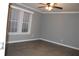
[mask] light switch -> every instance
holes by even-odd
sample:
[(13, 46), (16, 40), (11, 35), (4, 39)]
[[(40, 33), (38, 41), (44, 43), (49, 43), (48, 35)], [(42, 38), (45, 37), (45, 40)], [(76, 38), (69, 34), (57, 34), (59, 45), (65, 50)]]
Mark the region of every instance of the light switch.
[(2, 42), (0, 42), (0, 49), (3, 49), (4, 45), (4, 43)]

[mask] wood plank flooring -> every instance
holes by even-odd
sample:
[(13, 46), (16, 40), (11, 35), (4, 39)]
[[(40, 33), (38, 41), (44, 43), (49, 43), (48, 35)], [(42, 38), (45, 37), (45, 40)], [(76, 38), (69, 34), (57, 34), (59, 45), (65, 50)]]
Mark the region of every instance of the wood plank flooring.
[(79, 51), (77, 50), (76, 50), (62, 46), (55, 44), (50, 43), (45, 41), (39, 40), (34, 40), (36, 41), (23, 42), (19, 43), (7, 44), (6, 47), (6, 56), (79, 56)]

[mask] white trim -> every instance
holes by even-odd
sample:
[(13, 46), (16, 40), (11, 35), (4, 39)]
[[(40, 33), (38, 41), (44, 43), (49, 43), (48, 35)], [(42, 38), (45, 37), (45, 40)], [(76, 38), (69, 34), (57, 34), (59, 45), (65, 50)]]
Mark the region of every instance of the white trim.
[(66, 11), (57, 12), (51, 11), (53, 12), (43, 12), (37, 9), (27, 6), (21, 3), (18, 3), (20, 4), (16, 4), (22, 6), (26, 8), (28, 8), (32, 10), (36, 11), (43, 14), (50, 14), (55, 13), (53, 14), (65, 13), (79, 13), (78, 11), (74, 12), (73, 11), (69, 12), (71, 11), (66, 12)]
[(40, 10), (27, 6), (23, 4), (19, 3), (20, 4), (16, 4), (22, 6), (26, 8), (28, 8), (37, 12), (42, 13)]
[(60, 43), (53, 41), (41, 38), (38, 39), (42, 40), (52, 43), (63, 46), (74, 49), (79, 50), (79, 48), (67, 45)]
[(19, 3), (20, 4), (16, 4), (22, 6), (26, 8), (28, 8), (32, 10), (36, 11), (43, 14), (49, 14), (56, 13), (56, 14), (60, 13), (79, 13), (79, 11), (74, 11), (76, 12), (72, 11), (68, 11), (68, 12), (67, 11), (55, 12), (54, 11), (50, 12), (43, 12), (37, 9), (27, 6), (23, 4)]
[(20, 33), (22, 30), (22, 24), (24, 13), (23, 11), (20, 11), (20, 15), (19, 16), (17, 29), (17, 33)]
[(67, 13), (79, 13), (79, 12), (41, 12), (44, 14), (56, 14), (65, 13), (69, 14)]
[(9, 32), (8, 35), (26, 35), (30, 33), (28, 32), (19, 32), (21, 33), (15, 32)]
[(16, 41), (10, 41), (7, 43), (13, 43), (24, 42), (28, 41), (41, 40), (46, 41), (52, 43), (62, 46), (70, 48), (77, 50), (79, 50), (79, 48), (67, 45), (60, 43), (53, 41), (41, 38), (37, 38), (33, 39), (29, 39)]
[(15, 43), (24, 42), (31, 41), (38, 40), (38, 38), (34, 38), (36, 39), (29, 39), (23, 40), (13, 41), (9, 41), (6, 43)]
[(19, 9), (19, 10), (27, 12), (33, 14), (34, 12), (27, 10), (24, 9), (16, 6), (11, 5), (10, 7), (12, 8)]
[(31, 31), (32, 21), (32, 13), (30, 16), (28, 27), (28, 32), (30, 35)]

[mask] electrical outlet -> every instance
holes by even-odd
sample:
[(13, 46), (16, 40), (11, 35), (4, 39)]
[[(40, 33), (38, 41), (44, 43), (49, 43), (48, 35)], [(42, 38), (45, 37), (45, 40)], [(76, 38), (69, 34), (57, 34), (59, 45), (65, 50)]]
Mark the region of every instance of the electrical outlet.
[(59, 40), (62, 42), (64, 42), (64, 40)]

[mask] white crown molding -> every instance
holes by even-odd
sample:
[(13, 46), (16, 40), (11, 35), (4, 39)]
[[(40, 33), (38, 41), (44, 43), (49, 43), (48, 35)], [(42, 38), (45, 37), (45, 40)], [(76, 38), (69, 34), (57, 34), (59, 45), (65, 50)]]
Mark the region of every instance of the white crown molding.
[(64, 13), (79, 13), (79, 12), (41, 12), (44, 14), (53, 14), (51, 13), (55, 14)]
[(32, 14), (34, 13), (34, 12), (27, 10), (21, 8), (13, 5), (9, 6), (12, 8), (18, 9), (23, 11), (28, 12)]
[(43, 14), (53, 14), (51, 13), (55, 14), (64, 13), (79, 13), (78, 11), (72, 12), (74, 11), (68, 12), (63, 12), (65, 11), (57, 12), (53, 12), (55, 11), (49, 12), (43, 12), (37, 9), (33, 8), (29, 6), (27, 6), (21, 3), (18, 3), (16, 4), (24, 7), (35, 11)]
[(26, 8), (28, 8), (37, 12), (42, 13), (40, 10), (27, 6), (21, 3), (18, 3), (20, 4), (16, 4), (22, 6)]

